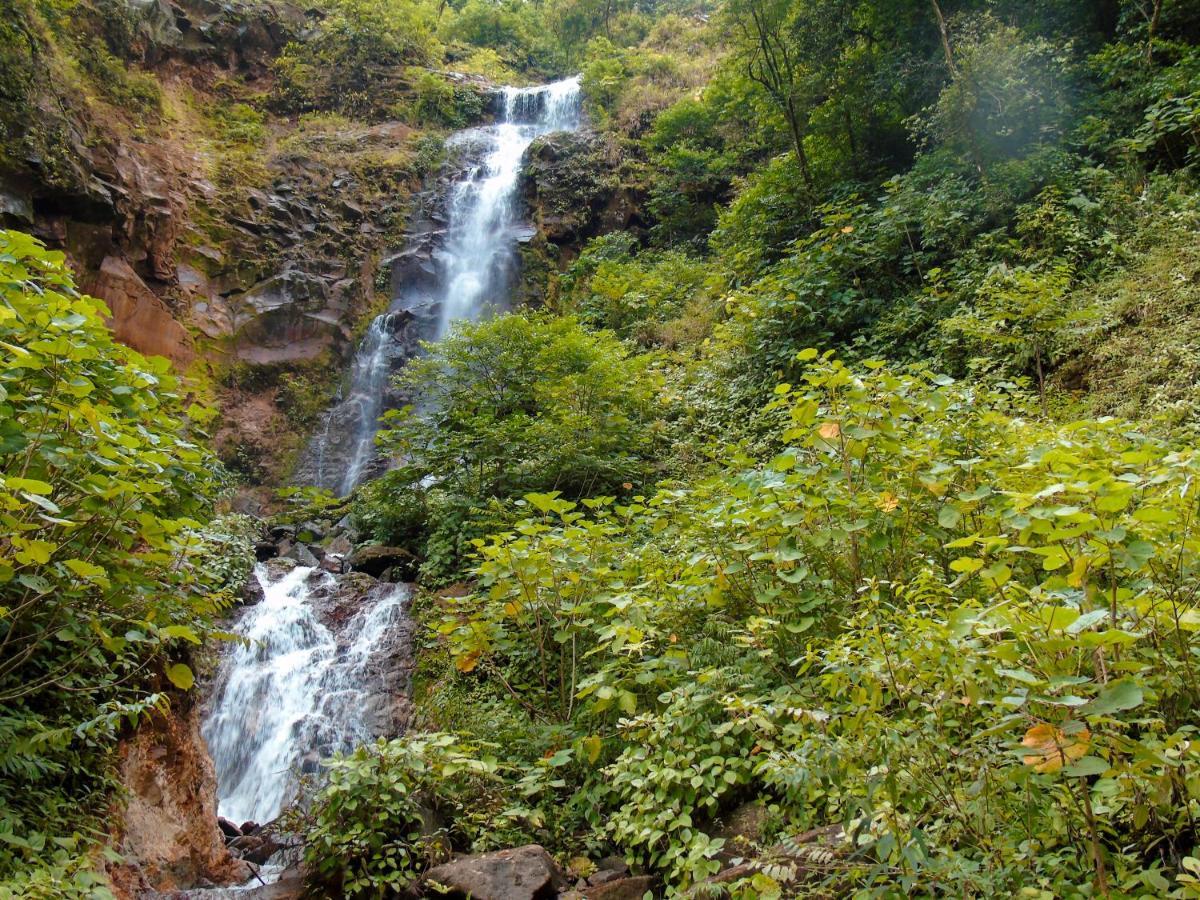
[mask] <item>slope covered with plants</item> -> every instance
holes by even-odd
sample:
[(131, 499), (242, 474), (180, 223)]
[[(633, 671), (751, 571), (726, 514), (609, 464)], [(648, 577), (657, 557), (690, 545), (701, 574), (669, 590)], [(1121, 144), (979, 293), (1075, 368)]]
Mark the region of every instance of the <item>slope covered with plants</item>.
[[(524, 251), (527, 309), (459, 328), (399, 375), (398, 392), (423, 401), (390, 415), (378, 441), (395, 465), (346, 501), (317, 500), (323, 512), (348, 513), (361, 541), (406, 549), (420, 562), (415, 726), (409, 735), (327, 761), (315, 801), (289, 820), (305, 834), (307, 876), (317, 896), (386, 897), (411, 887), (451, 849), (476, 852), (537, 842), (580, 877), (614, 853), (647, 876), (654, 896), (1198, 896), (1200, 597), (1196, 436), (1200, 366), (1200, 47), (1200, 8), (1186, 0), (725, 0), (719, 4), (579, 0), (236, 2), (187, 36), (126, 3), (28, 0), (0, 28), (3, 210), (68, 249), (82, 279), (118, 249), (187, 333), (182, 375), (114, 340), (103, 305), (77, 292), (63, 255), (16, 231), (0, 236), (0, 897), (105, 896), (102, 847), (117, 739), (190, 688), (248, 563), (253, 525), (224, 511), (231, 479), (244, 491), (286, 476), (286, 457), (328, 401), (352, 334), (386, 298), (378, 260), (402, 230), (408, 198), (439, 170), (442, 137), (487, 115), (487, 82), (531, 82), (581, 71), (592, 133), (580, 144), (542, 142), (527, 172), (531, 216), (541, 229)], [(243, 354), (245, 333), (223, 333), (159, 268), (181, 260), (214, 286), (204, 302), (254, 288), (282, 259), (352, 285), (336, 335), (309, 359)], [(90, 178), (175, 132), (193, 165), (164, 202), (184, 222), (167, 253), (139, 201)], [(239, 429), (264, 410), (288, 423), (251, 446)], [(213, 459), (209, 430), (233, 478)]]
[[(477, 850), (536, 841), (576, 861), (614, 851), (658, 879), (655, 892), (738, 895), (1190, 896), (1197, 882), (1193, 669), (1196, 665), (1194, 295), (1197, 224), (1197, 11), (1188, 4), (1035, 2), (916, 3), (737, 0), (714, 10), (664, 10), (640, 38), (616, 24), (582, 52), (589, 109), (641, 204), (633, 229), (596, 237), (563, 260), (550, 292), (555, 311), (595, 334), (613, 369), (636, 359), (646, 374), (612, 394), (579, 391), (602, 371), (595, 356), (574, 355), (571, 370), (540, 356), (546, 320), (522, 315), (463, 331), (432, 350), (425, 378), (455, 372), (432, 414), (417, 408), (382, 438), (406, 463), (358, 495), (357, 520), (378, 539), (405, 543), (424, 557), (426, 639), (417, 706), (430, 734), (369, 748), (332, 764), (331, 785), (311, 813), (310, 864), (323, 884), (366, 894), (372, 884), (406, 884), (443, 846), (419, 837), (422, 807), (439, 811), (453, 846)], [(595, 406), (598, 430), (623, 403), (621, 455), (601, 458), (551, 398)], [(495, 401), (496, 376), (520, 388), (524, 401)], [(755, 829), (729, 829), (748, 807), (758, 811)]]

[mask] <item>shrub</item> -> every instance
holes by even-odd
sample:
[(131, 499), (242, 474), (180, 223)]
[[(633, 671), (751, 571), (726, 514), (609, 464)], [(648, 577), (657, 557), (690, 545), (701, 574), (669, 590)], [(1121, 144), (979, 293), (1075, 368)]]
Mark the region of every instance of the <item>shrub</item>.
[[(1036, 419), (1028, 400), (1008, 387), (965, 386), (923, 370), (899, 373), (873, 361), (856, 371), (809, 351), (798, 385), (779, 385), (772, 405), (787, 412), (783, 452), (769, 462), (622, 504), (596, 499), (581, 506), (543, 494), (526, 499), (541, 514), (481, 547), (480, 591), (445, 605), (435, 623), (466, 679), (495, 679), (521, 703), (562, 723), (546, 736), (584, 765), (562, 769), (597, 829), (621, 851), (665, 874), (668, 893), (680, 893), (714, 869), (716, 817), (741, 798), (760, 797), (784, 835), (839, 822), (853, 839), (853, 853), (816, 872), (828, 893), (966, 890), (981, 896), (1033, 888), (1060, 895), (1117, 889), (1161, 894), (1186, 882), (1194, 840), (1187, 812), (1195, 789), (1190, 714), (1200, 688), (1191, 670), (1200, 613), (1196, 605), (1196, 452), (1173, 450), (1115, 420), (1057, 425)], [(797, 873), (763, 869), (756, 890), (782, 890)]]
[(379, 742), (327, 761), (327, 778), (306, 816), (305, 859), (312, 883), (351, 899), (403, 892), (430, 865), (449, 855), (451, 836), (457, 837), (454, 817), (469, 802), (476, 812), (488, 809), (495, 796), (497, 762), (494, 757), (481, 756), (479, 747), (461, 743), (450, 734), (435, 733)]
[(201, 641), (245, 569), (211, 564), (212, 554), (246, 548), (237, 525), (204, 527), (220, 474), (185, 409), (166, 359), (147, 359), (112, 340), (101, 302), (77, 294), (61, 253), (46, 251), (35, 239), (12, 231), (0, 233), (0, 339), (6, 348), (0, 372), (0, 604), (0, 879), (48, 860), (80, 852), (101, 833), (87, 816), (100, 812), (110, 786), (107, 756), (122, 728), (166, 699), (151, 688), (189, 688), (194, 678), (181, 649)]
[(333, 110), (348, 115), (383, 115), (395, 96), (394, 67), (429, 64), (441, 58), (442, 50), (432, 34), (433, 9), (418, 0), (396, 3), (383, 0), (336, 0), (327, 17), (322, 20), (311, 37), (289, 44), (274, 62), (276, 81), (272, 95), (277, 106), (289, 111)]

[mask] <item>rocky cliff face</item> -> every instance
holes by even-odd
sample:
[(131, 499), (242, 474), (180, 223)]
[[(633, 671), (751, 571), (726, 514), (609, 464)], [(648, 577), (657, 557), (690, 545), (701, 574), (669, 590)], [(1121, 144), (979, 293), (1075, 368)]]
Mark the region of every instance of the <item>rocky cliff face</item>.
[(362, 123), (331, 117), (304, 123), (263, 110), (272, 81), (271, 62), (288, 41), (302, 39), (312, 23), (300, 7), (284, 0), (82, 0), (72, 26), (50, 22), (26, 0), (18, 0), (11, 24), (0, 29), (0, 66), (6, 82), (0, 90), (0, 226), (27, 230), (68, 255), (83, 290), (107, 301), (117, 337), (144, 353), (166, 356), (191, 377), (198, 393), (228, 413), (218, 429), (217, 446), (227, 464), (253, 481), (283, 481), (305, 430), (332, 393), (364, 318), (390, 296), (387, 273), (380, 274), (379, 259), (399, 242), (411, 191), (422, 182), (422, 149), (412, 128), (400, 122)]
[(200, 708), (191, 703), (166, 715), (156, 715), (144, 723), (133, 736), (122, 744), (118, 756), (119, 776), (128, 794), (113, 816), (113, 847), (127, 859), (124, 863), (110, 867), (110, 875), (120, 898), (133, 898), (146, 890), (172, 890), (208, 885), (238, 884), (251, 876), (250, 868), (228, 851), (217, 823), (215, 769), (200, 734)]
[(640, 193), (622, 178), (623, 152), (612, 137), (585, 129), (577, 132), (550, 134), (536, 140), (530, 148), (523, 173), (522, 194), (535, 230), (522, 252), (523, 276), (516, 301), (536, 305), (556, 299), (558, 277), (577, 256), (588, 238), (616, 230), (637, 230), (642, 227)]
[(600, 233), (637, 227), (639, 212), (637, 198), (620, 180), (621, 151), (612, 138), (586, 130), (576, 132), (551, 134), (539, 139), (531, 146), (525, 170), (525, 197), (531, 208), (535, 224), (546, 241), (573, 254), (586, 239)]

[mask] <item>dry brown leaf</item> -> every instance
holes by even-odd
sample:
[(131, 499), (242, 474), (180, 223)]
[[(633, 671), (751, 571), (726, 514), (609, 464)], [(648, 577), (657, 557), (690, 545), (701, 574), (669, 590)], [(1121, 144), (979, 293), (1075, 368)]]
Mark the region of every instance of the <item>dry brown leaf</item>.
[(1091, 733), (1085, 728), (1072, 735), (1068, 735), (1060, 729), (1048, 723), (1043, 723), (1032, 727), (1026, 733), (1021, 744), (1033, 752), (1023, 758), (1025, 765), (1032, 766), (1039, 774), (1056, 771), (1065, 765), (1086, 755)]
[(828, 440), (832, 440), (836, 438), (841, 434), (840, 425), (836, 422), (826, 422), (820, 426), (818, 432), (821, 438)]

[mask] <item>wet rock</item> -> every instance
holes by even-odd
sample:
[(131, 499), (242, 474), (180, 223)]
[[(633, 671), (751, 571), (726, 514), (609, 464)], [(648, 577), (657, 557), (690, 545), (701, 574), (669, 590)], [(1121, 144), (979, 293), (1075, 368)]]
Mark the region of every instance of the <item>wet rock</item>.
[(272, 581), (277, 580), (295, 568), (297, 564), (294, 560), (287, 558), (275, 558), (266, 561), (266, 568), (269, 576)]
[(262, 562), (277, 557), (279, 552), (278, 547), (274, 541), (261, 541), (256, 543), (254, 548), (257, 561)]
[(306, 544), (297, 542), (291, 545), (282, 555), (288, 558), (294, 559), (299, 565), (307, 567), (315, 567), (319, 566), (320, 562), (316, 555), (312, 552)]
[(285, 538), (295, 538), (297, 533), (296, 526), (288, 524), (280, 524), (271, 526), (268, 532), (271, 538), (277, 542)]
[(316, 522), (310, 520), (299, 524), (297, 533), (300, 539), (307, 543), (312, 543), (320, 541), (325, 537), (328, 527)]
[(342, 555), (328, 552), (322, 557), (320, 565), (321, 569), (335, 575), (342, 574), (344, 570), (344, 561)]
[(412, 580), (416, 575), (420, 561), (410, 552), (403, 548), (378, 545), (371, 545), (359, 549), (350, 556), (347, 563), (351, 570), (375, 576), (379, 576), (390, 570), (395, 574), (400, 576), (400, 580)]
[(327, 555), (336, 555), (340, 557), (346, 557), (353, 553), (353, 545), (348, 537), (343, 534), (339, 534), (326, 543), (325, 550)]
[(335, 524), (334, 529), (337, 534), (344, 535), (349, 541), (354, 542), (358, 540), (359, 534), (352, 522), (350, 515), (346, 515)]
[(252, 835), (256, 834), (261, 830), (262, 826), (254, 821), (246, 821), (240, 827), (241, 833), (245, 835)]
[(242, 832), (236, 824), (223, 817), (218, 817), (218, 826), (223, 834), (228, 838), (242, 837)]
[(542, 137), (531, 145), (524, 174), (524, 193), (541, 233), (552, 243), (572, 243), (596, 233), (605, 214), (622, 188), (616, 173), (617, 155), (605, 138), (591, 131), (553, 133)]
[(278, 850), (282, 849), (284, 845), (276, 839), (274, 835), (264, 832), (255, 834), (239, 836), (229, 842), (229, 847), (245, 861), (259, 865), (266, 863)]
[(251, 876), (246, 864), (229, 854), (216, 814), (216, 774), (199, 730), (200, 710), (195, 705), (166, 715), (154, 714), (120, 750), (119, 774), (128, 798), (112, 824), (116, 848), (126, 861), (109, 869), (116, 883), (138, 883), (159, 891), (186, 889), (204, 882), (217, 885), (238, 883)]
[(467, 897), (473, 900), (541, 900), (555, 897), (565, 885), (565, 879), (548, 853), (539, 844), (474, 856), (464, 857), (431, 869), (426, 875), (426, 882), (435, 882), (450, 889), (450, 896)]
[(253, 879), (245, 885), (234, 888), (175, 891), (163, 893), (142, 893), (138, 900), (299, 900), (303, 895), (303, 874), (297, 867), (285, 871), (277, 881), (270, 883), (259, 883)]
[(242, 589), (241, 596), (242, 604), (248, 606), (256, 605), (265, 599), (265, 594), (262, 585), (255, 576), (252, 574), (247, 577)]

